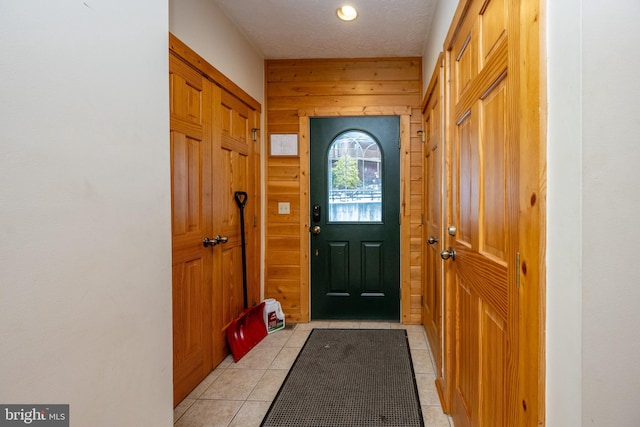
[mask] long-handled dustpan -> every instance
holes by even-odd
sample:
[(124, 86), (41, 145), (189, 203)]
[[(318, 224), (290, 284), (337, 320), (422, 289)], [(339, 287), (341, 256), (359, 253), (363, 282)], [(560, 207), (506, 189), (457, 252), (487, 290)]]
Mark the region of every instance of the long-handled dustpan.
[(248, 307), (247, 286), (245, 234), (244, 225), (244, 208), (247, 201), (247, 192), (238, 191), (233, 195), (240, 211), (241, 236), (242, 254), (243, 290), (243, 306), (244, 310), (240, 316), (231, 322), (227, 329), (227, 338), (234, 360), (237, 362), (245, 355), (267, 335), (267, 330), (264, 321), (264, 302), (250, 308)]

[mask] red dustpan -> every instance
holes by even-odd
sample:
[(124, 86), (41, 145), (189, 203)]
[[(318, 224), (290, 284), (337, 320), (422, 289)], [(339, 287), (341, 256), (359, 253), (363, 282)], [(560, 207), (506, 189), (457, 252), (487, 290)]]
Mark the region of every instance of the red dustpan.
[(247, 294), (246, 257), (244, 223), (244, 209), (247, 199), (247, 193), (239, 191), (234, 194), (235, 200), (240, 210), (241, 237), (242, 253), (243, 287), (243, 303), (244, 310), (240, 316), (231, 322), (227, 329), (227, 338), (234, 360), (237, 362), (245, 355), (267, 335), (267, 330), (264, 320), (264, 314), (265, 302), (248, 309)]

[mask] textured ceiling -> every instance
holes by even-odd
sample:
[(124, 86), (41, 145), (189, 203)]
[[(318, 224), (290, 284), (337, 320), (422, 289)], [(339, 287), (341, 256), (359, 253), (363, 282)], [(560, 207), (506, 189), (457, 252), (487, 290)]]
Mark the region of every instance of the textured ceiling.
[[(411, 56), (421, 56), (431, 22), (436, 0), (237, 0), (212, 0), (229, 17), (259, 51), (268, 59), (388, 57)], [(342, 22), (336, 16), (336, 9), (345, 4), (350, 4), (359, 11), (358, 19), (351, 22)]]

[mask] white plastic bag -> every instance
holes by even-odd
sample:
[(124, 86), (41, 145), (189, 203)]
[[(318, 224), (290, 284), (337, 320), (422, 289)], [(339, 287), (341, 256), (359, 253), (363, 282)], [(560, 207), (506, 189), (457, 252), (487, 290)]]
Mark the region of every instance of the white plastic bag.
[(265, 304), (264, 313), (264, 320), (266, 329), (269, 334), (276, 331), (284, 328), (285, 324), (285, 317), (280, 304), (276, 299), (270, 298), (264, 300)]

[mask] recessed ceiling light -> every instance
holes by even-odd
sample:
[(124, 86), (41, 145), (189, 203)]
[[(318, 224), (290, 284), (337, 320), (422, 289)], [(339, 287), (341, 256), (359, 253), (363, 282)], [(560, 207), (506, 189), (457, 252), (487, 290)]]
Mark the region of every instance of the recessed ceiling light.
[(351, 6), (347, 5), (340, 7), (337, 11), (337, 15), (341, 20), (346, 21), (351, 21), (355, 20), (357, 16), (357, 12), (355, 8)]

